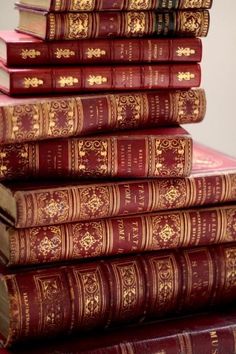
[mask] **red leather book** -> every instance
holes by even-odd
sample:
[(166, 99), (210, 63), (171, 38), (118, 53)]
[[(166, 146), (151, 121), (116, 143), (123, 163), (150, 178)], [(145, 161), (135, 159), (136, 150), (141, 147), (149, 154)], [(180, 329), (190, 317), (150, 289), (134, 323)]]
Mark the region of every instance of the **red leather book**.
[(36, 98), (14, 98), (4, 95), (0, 95), (0, 144), (6, 144), (74, 136), (78, 136), (91, 135), (100, 132), (142, 128), (154, 128), (176, 124), (193, 123), (199, 122), (204, 118), (206, 110), (206, 99), (204, 90), (197, 89), (185, 91), (187, 90), (170, 91), (166, 90), (138, 92), (126, 92), (115, 94), (110, 93), (106, 94), (71, 96)]
[(199, 64), (152, 65), (100, 66), (53, 67), (21, 68), (8, 68), (0, 63), (0, 90), (11, 95), (28, 95), (48, 93), (91, 92), (102, 91), (143, 90), (148, 89), (156, 90), (162, 88), (188, 88), (200, 86), (201, 80), (201, 69)]
[(0, 331), (4, 339), (4, 345), (8, 346), (15, 342), (31, 338), (48, 337), (58, 334), (63, 334), (82, 331), (94, 328), (106, 328), (112, 325), (136, 322), (141, 320), (166, 316), (170, 314), (193, 312), (219, 305), (228, 304), (235, 301), (236, 291), (236, 277), (235, 268), (236, 244), (160, 252), (110, 259), (46, 269), (18, 272), (0, 278), (1, 298), (9, 307), (0, 307), (0, 315), (3, 320), (0, 324)]
[(121, 326), (115, 329), (109, 329), (100, 333), (94, 332), (87, 334), (72, 336), (68, 338), (56, 338), (56, 340), (42, 344), (34, 343), (24, 345), (19, 348), (19, 345), (14, 349), (9, 350), (5, 349), (0, 349), (0, 354), (50, 354), (54, 353), (63, 354), (119, 354), (123, 353), (142, 354), (146, 353), (151, 354), (163, 353), (168, 354), (174, 354), (178, 353), (185, 354), (210, 354), (214, 353), (221, 354), (235, 354), (235, 350), (236, 340), (235, 336), (236, 326), (236, 312), (234, 308), (229, 311), (220, 311), (201, 314), (197, 314), (186, 317), (181, 317), (162, 320), (154, 321), (137, 325)]
[(198, 38), (181, 38), (163, 39), (159, 38), (121, 39), (101, 39), (77, 41), (64, 41), (46, 42), (29, 35), (24, 34), (13, 31), (0, 31), (0, 58), (8, 67), (25, 67), (45, 65), (72, 65), (85, 64), (87, 65), (115, 63), (119, 64), (134, 63), (151, 63), (175, 61), (176, 62), (200, 62), (202, 58), (202, 41)]
[(205, 209), (198, 208), (187, 210), (163, 212), (97, 220), (93, 221), (46, 226), (21, 229), (10, 228), (0, 223), (1, 242), (0, 247), (0, 254), (4, 263), (9, 266), (58, 262), (95, 257), (116, 255), (184, 247), (202, 246), (220, 243), (226, 243), (236, 241), (236, 204)]
[(0, 186), (0, 218), (9, 224), (18, 228), (51, 225), (112, 217), (174, 209), (187, 208), (236, 201), (236, 159), (228, 157), (224, 154), (198, 144), (194, 142), (193, 155), (193, 170), (191, 176), (186, 178), (131, 180), (115, 182), (109, 181), (82, 183), (67, 181), (63, 183), (41, 183), (10, 183)]
[(167, 10), (176, 9), (199, 9), (203, 8), (208, 9), (212, 6), (212, 0), (200, 0), (196, 1), (188, 0), (144, 0), (140, 1), (134, 0), (88, 0), (84, 1), (72, 0), (40, 0), (19, 0), (19, 4), (23, 6), (37, 9), (42, 10), (60, 12), (64, 12), (73, 11), (77, 12), (90, 11), (120, 11), (124, 10), (135, 11), (154, 10), (159, 9)]
[(59, 177), (64, 178), (68, 177), (77, 178), (95, 178), (118, 177), (126, 178), (159, 177), (184, 177), (190, 174), (192, 166), (192, 140), (188, 133), (182, 128), (178, 127), (172, 128), (163, 128), (150, 130), (128, 131), (124, 133), (118, 132), (115, 134), (106, 135), (102, 134), (90, 137), (51, 140), (45, 141), (11, 145), (1, 145), (0, 148), (0, 180), (23, 179), (28, 179), (32, 177), (55, 178)]
[(143, 11), (133, 12), (135, 11), (125, 12), (92, 12), (76, 13), (70, 12), (58, 13), (38, 11), (22, 7), (18, 7), (19, 13), (19, 25), (17, 30), (46, 40), (73, 40), (93, 38), (139, 37), (152, 36), (172, 36), (203, 37), (207, 35), (209, 28), (209, 10), (191, 11), (173, 11), (169, 12)]

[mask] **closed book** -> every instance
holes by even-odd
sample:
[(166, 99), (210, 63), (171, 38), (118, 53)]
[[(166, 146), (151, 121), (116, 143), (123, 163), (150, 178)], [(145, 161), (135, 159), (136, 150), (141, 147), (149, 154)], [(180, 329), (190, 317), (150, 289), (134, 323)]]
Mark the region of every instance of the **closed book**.
[(14, 31), (0, 31), (0, 59), (9, 67), (27, 67), (44, 65), (73, 65), (84, 64), (88, 65), (103, 64), (150, 63), (165, 62), (200, 62), (202, 58), (202, 41), (198, 38), (159, 38), (103, 39), (92, 39), (80, 41), (53, 41), (47, 42), (36, 38), (32, 36)]
[(96, 328), (106, 328), (112, 325), (127, 323), (135, 323), (141, 320), (162, 317), (172, 314), (192, 312), (234, 302), (236, 294), (236, 281), (235, 266), (236, 248), (235, 244), (159, 252), (94, 261), (59, 267), (52, 267), (39, 270), (24, 271), (0, 276), (0, 296), (5, 306), (0, 307), (0, 332), (3, 337), (4, 345), (9, 347), (12, 343), (32, 338), (39, 338), (84, 331)]
[(42, 265), (46, 263), (61, 262), (94, 257), (109, 256), (167, 249), (200, 246), (222, 243), (236, 242), (236, 204), (225, 206), (220, 206), (209, 208), (199, 208), (175, 211), (171, 211), (97, 220), (48, 226), (20, 229), (10, 228), (3, 224), (0, 224), (1, 239), (0, 244), (0, 255), (4, 264), (11, 266), (34, 264)]
[(87, 182), (81, 183), (69, 181), (61, 182), (44, 182), (6, 183), (0, 186), (0, 219), (17, 228), (51, 225), (120, 216), (175, 209), (217, 204), (236, 201), (236, 159), (196, 143), (193, 144), (193, 170), (191, 176), (187, 178), (151, 179), (116, 181)]
[(202, 9), (200, 8), (209, 9), (212, 5), (212, 0), (200, 0), (196, 1), (188, 0), (144, 0), (140, 1), (134, 0), (87, 0), (85, 1), (71, 0), (19, 0), (19, 4), (23, 6), (37, 9), (42, 10), (57, 12), (64, 12), (73, 11), (77, 12), (92, 11), (120, 11), (125, 10), (134, 11), (155, 10), (159, 9), (161, 10), (184, 9)]
[(235, 335), (236, 327), (236, 312), (234, 307), (232, 310), (224, 309), (186, 316), (182, 316), (133, 325), (124, 325), (114, 329), (109, 329), (105, 331), (98, 333), (98, 331), (81, 335), (71, 336), (68, 338), (57, 338), (51, 341), (47, 340), (46, 343), (32, 342), (28, 342), (24, 345), (9, 349), (0, 349), (0, 354), (50, 354), (54, 353), (63, 354), (119, 354), (123, 353), (142, 354), (146, 353), (151, 354), (174, 354), (178, 353), (185, 354), (203, 354), (211, 354), (215, 351), (218, 354), (235, 354), (236, 339)]
[(198, 89), (194, 90), (170, 90), (134, 92), (111, 93), (92, 95), (69, 96), (30, 98), (13, 98), (6, 95), (0, 95), (0, 144), (12, 144), (24, 142), (58, 138), (64, 138), (74, 136), (82, 136), (96, 134), (99, 132), (144, 128), (157, 128), (161, 126), (170, 126), (178, 124), (195, 123), (202, 121), (205, 115), (206, 109), (206, 98), (204, 90)]
[(209, 28), (209, 10), (191, 11), (177, 11), (165, 12), (148, 11), (110, 12), (91, 12), (77, 13), (69, 12), (59, 13), (38, 11), (22, 7), (18, 7), (19, 13), (19, 25), (17, 30), (23, 33), (27, 33), (46, 40), (73, 40), (95, 38), (143, 37), (148, 36), (176, 36), (199, 37), (207, 36)]
[(87, 66), (40, 67), (30, 68), (8, 68), (0, 63), (0, 90), (11, 95), (26, 95), (56, 93), (66, 93), (75, 92), (80, 93), (102, 91), (143, 90), (147, 89), (152, 90), (176, 88), (183, 89), (200, 86), (201, 80), (201, 69), (199, 64), (149, 65)]
[(134, 130), (123, 133), (119, 132), (108, 135), (102, 134), (90, 137), (63, 139), (59, 139), (37, 142), (9, 145), (0, 145), (0, 180), (12, 180), (38, 178), (91, 178), (99, 178), (116, 177), (123, 178), (162, 177), (184, 177), (190, 174), (192, 166), (192, 140), (189, 134), (181, 127), (164, 128), (149, 130)]

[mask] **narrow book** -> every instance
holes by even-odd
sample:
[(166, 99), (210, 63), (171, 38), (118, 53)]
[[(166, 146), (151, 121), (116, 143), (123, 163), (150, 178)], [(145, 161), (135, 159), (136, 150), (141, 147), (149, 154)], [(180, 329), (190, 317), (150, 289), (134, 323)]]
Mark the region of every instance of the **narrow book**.
[(236, 201), (236, 159), (196, 143), (194, 143), (193, 152), (193, 170), (191, 176), (187, 178), (182, 178), (131, 180), (115, 182), (109, 181), (82, 183), (68, 181), (56, 183), (41, 182), (35, 183), (10, 183), (0, 186), (0, 218), (8, 224), (18, 228), (50, 225), (98, 219), (110, 217), (169, 210), (174, 209), (187, 208), (205, 205), (210, 205)]
[(20, 229), (10, 228), (0, 223), (0, 255), (3, 263), (9, 266), (62, 262), (86, 258), (117, 255), (176, 248), (203, 246), (221, 243), (236, 242), (236, 204), (227, 206), (220, 206), (209, 208), (198, 208), (187, 210), (161, 212), (130, 216), (75, 223)]
[(68, 177), (73, 178), (96, 178), (119, 177), (125, 178), (160, 177), (184, 177), (190, 174), (192, 166), (192, 140), (189, 134), (181, 127), (164, 128), (149, 130), (134, 130), (123, 133), (119, 132), (115, 134), (106, 135), (102, 134), (90, 137), (62, 139), (11, 145), (0, 145), (0, 180), (19, 179), (28, 179), (33, 177), (56, 178), (64, 178)]
[(227, 309), (202, 313), (198, 314), (158, 320), (139, 324), (140, 325), (124, 325), (117, 328), (111, 328), (101, 332), (83, 333), (83, 335), (70, 336), (69, 338), (56, 338), (56, 340), (48, 340), (44, 343), (34, 342), (19, 346), (19, 343), (15, 348), (7, 349), (0, 349), (0, 354), (50, 354), (55, 353), (66, 354), (119, 354), (124, 353), (131, 354), (174, 354), (178, 353), (185, 354), (200, 354), (198, 353), (210, 354), (214, 353), (221, 354), (235, 354), (236, 342), (236, 312), (234, 307), (232, 310)]
[(184, 11), (158, 12), (154, 11), (106, 12), (77, 13), (70, 12), (58, 13), (38, 11), (22, 7), (18, 7), (19, 13), (19, 22), (18, 31), (36, 36), (45, 40), (73, 40), (95, 38), (135, 37), (154, 36), (173, 36), (202, 37), (207, 36), (209, 28), (209, 10), (193, 11)]
[(46, 42), (29, 35), (13, 31), (0, 31), (0, 59), (9, 67), (25, 67), (45, 65), (73, 65), (84, 64), (88, 65), (101, 64), (153, 63), (162, 62), (200, 62), (202, 58), (202, 41), (198, 38), (161, 38), (115, 39), (100, 39), (77, 41), (56, 41)]
[(0, 276), (0, 296), (4, 305), (0, 307), (0, 332), (3, 337), (4, 345), (9, 346), (15, 342), (21, 341), (31, 338), (51, 337), (56, 335), (82, 331), (95, 328), (103, 328), (124, 323), (135, 323), (141, 320), (162, 317), (172, 314), (198, 311), (220, 305), (234, 303), (236, 294), (236, 279), (235, 266), (236, 244), (230, 244), (181, 250), (177, 250), (106, 259), (66, 266), (45, 268), (40, 270), (24, 271)]
[(205, 115), (206, 109), (206, 98), (204, 90), (198, 89), (194, 90), (166, 90), (154, 91), (113, 93), (90, 95), (30, 98), (13, 98), (6, 95), (0, 95), (0, 144), (8, 144), (57, 138), (64, 138), (74, 136), (82, 136), (96, 134), (99, 132), (106, 132), (120, 130), (144, 128), (157, 128), (161, 126), (170, 126), (178, 124), (195, 123), (202, 121)]
[(0, 90), (11, 95), (26, 95), (54, 93), (87, 92), (106, 91), (139, 90), (143, 90), (147, 89), (152, 90), (176, 88), (185, 89), (200, 86), (201, 80), (201, 68), (199, 64), (147, 65), (89, 66), (71, 66), (23, 68), (8, 68), (0, 63)]
[(72, 12), (101, 11), (120, 11), (124, 10), (133, 11), (156, 10), (161, 10), (184, 9), (182, 10), (191, 9), (207, 9), (211, 8), (212, 4), (212, 0), (200, 0), (196, 1), (188, 0), (146, 0), (139, 1), (135, 0), (88, 0), (84, 1), (72, 0), (19, 0), (18, 4), (27, 7), (40, 10), (56, 12), (66, 12), (70, 11)]

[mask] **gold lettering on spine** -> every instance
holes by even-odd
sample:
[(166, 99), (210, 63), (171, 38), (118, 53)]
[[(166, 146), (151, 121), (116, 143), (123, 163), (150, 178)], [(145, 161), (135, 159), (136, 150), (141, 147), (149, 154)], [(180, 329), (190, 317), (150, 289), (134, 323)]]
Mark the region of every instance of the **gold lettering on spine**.
[(33, 49), (22, 49), (21, 54), (22, 59), (27, 60), (25, 59), (31, 58), (29, 59), (34, 59), (41, 55), (41, 52), (37, 50)]
[(142, 36), (144, 33), (145, 35), (146, 27), (146, 13), (144, 12), (128, 12), (126, 16), (127, 20), (126, 28), (125, 32), (126, 36)]
[(219, 353), (218, 352), (219, 340), (218, 335), (216, 331), (211, 331), (210, 334), (211, 342), (212, 346), (211, 350), (212, 348), (212, 353), (215, 354)]
[(41, 79), (35, 77), (31, 78), (26, 78), (28, 77), (24, 78), (23, 83), (24, 88), (28, 89), (31, 88), (36, 88), (43, 85), (44, 83), (45, 82)]
[(53, 13), (49, 13), (48, 17), (49, 25), (49, 33), (48, 37), (50, 37), (47, 39), (52, 40), (56, 39), (56, 22), (55, 15)]
[(70, 58), (71, 56), (75, 56), (75, 51), (69, 49), (57, 48), (57, 49), (54, 54), (55, 54), (56, 58), (60, 59), (63, 58)]
[(66, 17), (68, 21), (66, 24), (67, 28), (67, 34), (66, 38), (71, 40), (75, 39), (79, 39), (88, 38), (89, 32), (89, 21), (91, 14), (79, 13), (67, 13)]

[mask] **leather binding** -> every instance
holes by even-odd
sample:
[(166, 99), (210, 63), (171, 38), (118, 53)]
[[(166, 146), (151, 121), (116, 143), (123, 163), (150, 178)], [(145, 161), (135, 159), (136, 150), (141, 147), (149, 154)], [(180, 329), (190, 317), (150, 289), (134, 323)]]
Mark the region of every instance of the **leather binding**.
[[(151, 11), (109, 12), (75, 13), (71, 12), (65, 13), (61, 13), (45, 12), (32, 10), (22, 7), (18, 7), (20, 14), (20, 22), (17, 30), (23, 33), (32, 34), (40, 38), (48, 40), (73, 40), (95, 38), (141, 37), (150, 36), (173, 36), (204, 37), (208, 34), (210, 18), (208, 10), (192, 11), (183, 11), (159, 12)], [(39, 32), (38, 27), (34, 25), (33, 21), (39, 21), (42, 25)]]
[(12, 350), (6, 349), (0, 349), (0, 354), (50, 354), (54, 353), (87, 354), (111, 354), (130, 353), (141, 354), (145, 353), (152, 354), (162, 353), (171, 354), (181, 353), (186, 354), (190, 351), (193, 354), (200, 354), (198, 353), (211, 354), (215, 351), (219, 354), (235, 354), (236, 336), (235, 338), (236, 324), (236, 314), (235, 309), (231, 309), (231, 311), (211, 312), (183, 317), (174, 318), (144, 323), (138, 325), (120, 326), (119, 328), (109, 329), (101, 333), (94, 332), (78, 336), (78, 335), (67, 338), (57, 338), (56, 340), (42, 344), (37, 342), (21, 346)]
[(48, 139), (76, 136), (90, 135), (95, 133), (130, 129), (157, 127), (177, 124), (194, 123), (200, 122), (204, 118), (206, 110), (206, 99), (204, 90), (198, 89), (192, 90), (164, 91), (126, 92), (115, 94), (110, 93), (106, 94), (72, 96), (29, 98), (13, 98), (0, 94), (0, 144), (6, 144)]
[(28, 182), (24, 184), (15, 183), (7, 184), (7, 188), (0, 184), (0, 218), (10, 225), (20, 228), (58, 224), (98, 219), (117, 216), (121, 216), (166, 210), (187, 208), (205, 205), (210, 205), (236, 201), (236, 159), (230, 158), (226, 155), (196, 143), (193, 145), (193, 170), (190, 177), (181, 179), (161, 179), (114, 181), (104, 181), (85, 184), (68, 182), (60, 183), (53, 182), (37, 183)]
[[(31, 8), (35, 8), (41, 10), (46, 10), (56, 12), (64, 12), (73, 11), (77, 12), (92, 11), (123, 11), (121, 10), (136, 11), (155, 10), (158, 9), (162, 10), (181, 9), (207, 9), (211, 8), (212, 4), (212, 0), (200, 0), (196, 1), (188, 0), (146, 0), (142, 1), (130, 0), (116, 0), (115, 2), (112, 0), (89, 0), (85, 1), (67, 0), (51, 0), (49, 7), (45, 7), (38, 5), (33, 6), (33, 4), (30, 5)], [(29, 5), (23, 0), (19, 0), (19, 5), (29, 7)]]
[(11, 266), (60, 262), (95, 257), (117, 255), (184, 247), (190, 247), (232, 242), (236, 240), (236, 205), (209, 208), (162, 212), (119, 218), (104, 219), (93, 221), (57, 225), (22, 229), (13, 229), (0, 224), (1, 239), (7, 249), (4, 254), (3, 246), (0, 242), (0, 250), (6, 265)]
[(17, 68), (8, 68), (0, 63), (0, 73), (8, 78), (8, 82), (7, 86), (1, 75), (0, 78), (0, 90), (11, 95), (26, 95), (54, 93), (63, 93), (78, 92), (76, 93), (103, 91), (143, 90), (148, 89), (157, 90), (161, 88), (170, 89), (176, 88), (183, 89), (200, 86), (201, 80), (201, 68), (199, 64), (150, 65), (137, 65), (115, 66), (88, 66), (29, 68), (25, 69)]
[(161, 38), (117, 39), (100, 39), (77, 41), (57, 41), (46, 42), (29, 35), (24, 34), (13, 31), (0, 31), (0, 39), (5, 47), (5, 51), (0, 54), (1, 59), (8, 67), (25, 67), (45, 65), (73, 65), (84, 64), (88, 65), (114, 63), (118, 64), (135, 63), (179, 62), (200, 62), (202, 58), (202, 41), (198, 38), (179, 38), (165, 39)]
[(120, 132), (116, 134), (105, 135), (103, 134), (91, 137), (62, 139), (11, 145), (0, 145), (0, 172), (1, 170), (0, 180), (18, 179), (28, 179), (32, 177), (57, 178), (96, 178), (119, 177), (125, 178), (160, 177), (184, 177), (190, 174), (192, 166), (192, 140), (188, 133), (182, 128), (178, 127), (174, 128), (163, 128), (150, 130), (128, 131), (124, 134)]
[(232, 244), (181, 250), (151, 253), (130, 257), (123, 257), (54, 268), (20, 272), (1, 277), (1, 283), (7, 287), (4, 296), (9, 303), (9, 329), (5, 335), (4, 346), (8, 346), (15, 342), (32, 338), (47, 337), (95, 328), (103, 328), (124, 323), (135, 323), (141, 320), (167, 316), (171, 314), (192, 312), (235, 301), (236, 292), (235, 269), (236, 245)]

